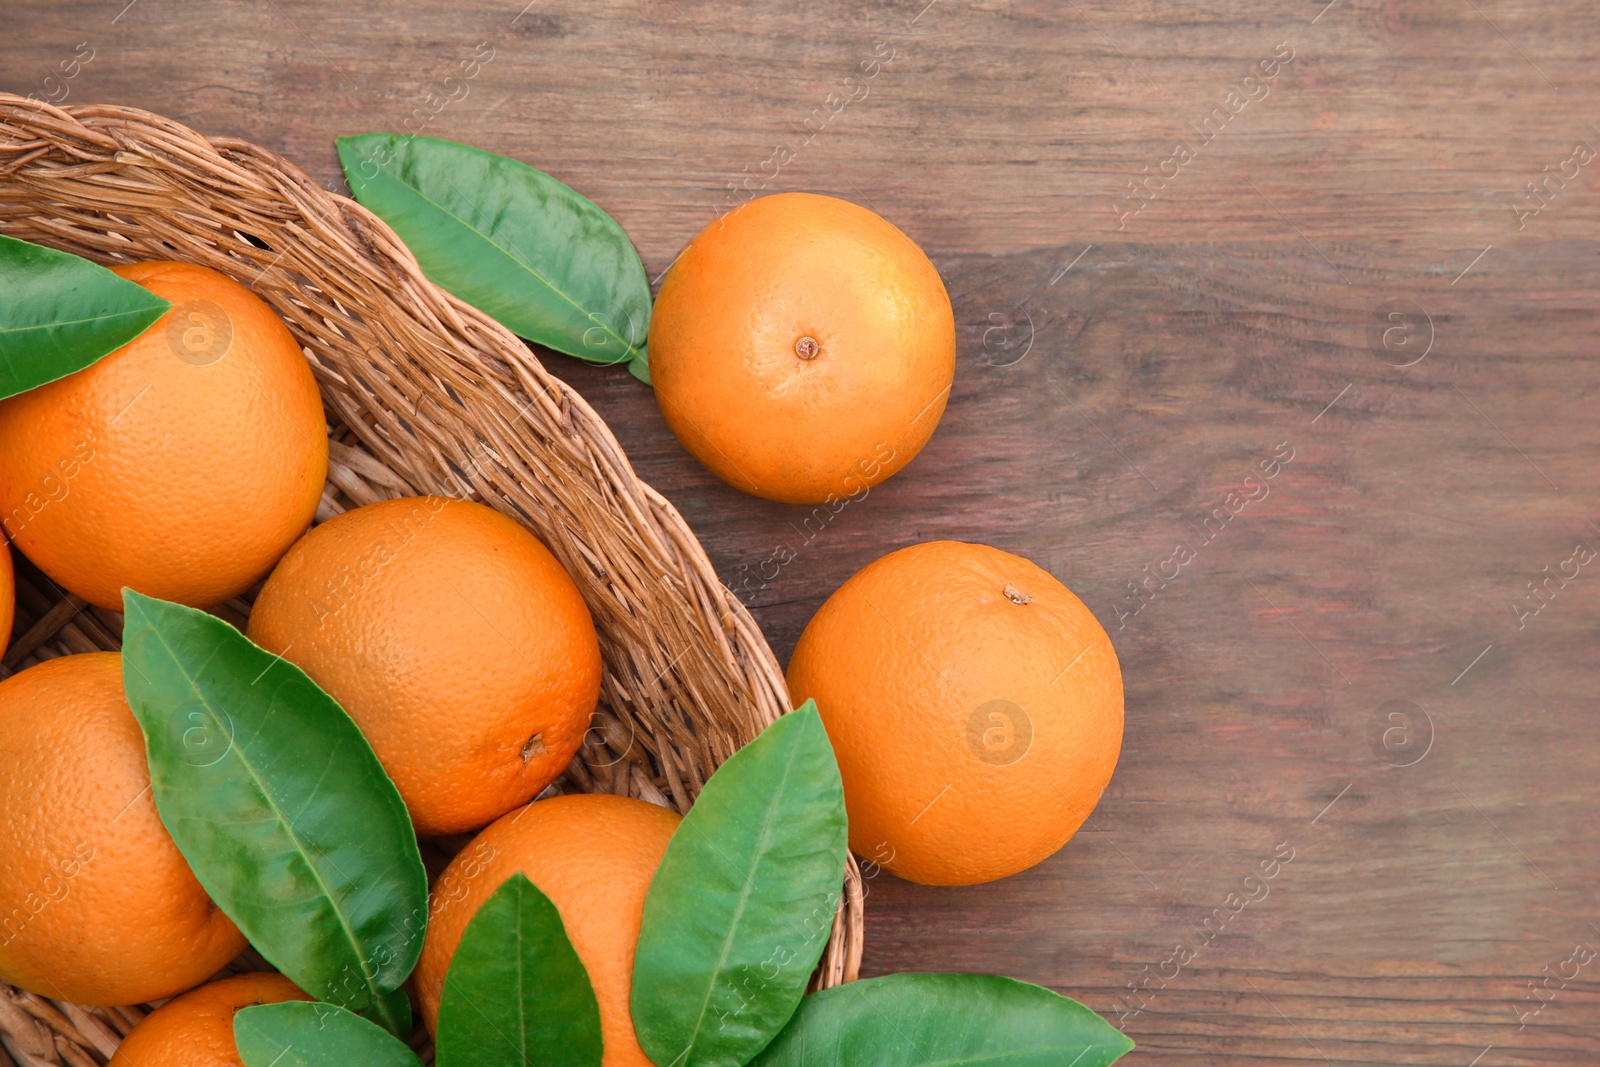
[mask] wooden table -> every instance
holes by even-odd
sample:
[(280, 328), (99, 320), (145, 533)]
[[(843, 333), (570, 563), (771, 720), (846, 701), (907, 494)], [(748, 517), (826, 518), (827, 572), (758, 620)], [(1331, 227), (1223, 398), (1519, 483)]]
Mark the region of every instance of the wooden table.
[[(825, 191), (872, 206), (929, 249), (955, 300), (961, 352), (952, 401), (932, 444), (906, 471), (804, 536), (805, 509), (756, 501), (713, 480), (669, 436), (646, 389), (625, 373), (551, 361), (609, 420), (641, 471), (685, 512), (728, 584), (742, 589), (782, 659), (821, 600), (853, 571), (890, 549), (934, 537), (982, 540), (1037, 560), (1082, 596), (1113, 635), (1128, 686), (1122, 765), (1089, 826), (1049, 862), (1002, 883), (966, 889), (921, 889), (881, 875), (870, 884), (867, 970), (992, 970), (1050, 985), (1121, 1021), (1140, 1046), (1127, 1063), (1540, 1065), (1600, 1060), (1600, 828), (1596, 683), (1600, 682), (1596, 379), (1600, 114), (1600, 7), (1570, 0), (1283, 0), (1257, 4), (1104, 0), (721, 5), (702, 0), (368, 3), (9, 0), (0, 41), (0, 89), (148, 107), (210, 133), (246, 136), (288, 154), (329, 187), (342, 187), (331, 141), (337, 133), (420, 130), (517, 156), (573, 184), (619, 218), (655, 278), (691, 236), (737, 199), (731, 187)], [(1200, 523), (1274, 453), (1293, 458), (1212, 538)], [(876, 75), (841, 106), (845, 79), (876, 58)], [(759, 566), (783, 544), (797, 556), (772, 579)], [(1157, 575), (1182, 543), (1195, 557), (1168, 581)], [(1267, 860), (1275, 879), (1245, 882)]]

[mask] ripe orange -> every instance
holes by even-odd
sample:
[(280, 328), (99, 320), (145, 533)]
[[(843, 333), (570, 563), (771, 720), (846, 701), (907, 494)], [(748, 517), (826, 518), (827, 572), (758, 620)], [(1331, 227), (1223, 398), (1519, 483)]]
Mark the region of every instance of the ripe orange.
[(13, 567), (9, 548), (3, 537), (0, 537), (0, 656), (4, 655), (11, 637), (14, 618), (15, 598), (15, 588)]
[(242, 974), (212, 982), (175, 999), (153, 1012), (128, 1035), (112, 1058), (109, 1067), (244, 1067), (233, 1036), (234, 1015), (244, 1007), (295, 1000), (313, 1000), (286, 978), (273, 972)]
[(161, 822), (152, 798), (142, 732), (124, 698), (120, 654), (94, 653), (50, 659), (0, 682), (0, 894), (0, 978), (41, 995), (87, 1004), (120, 1005), (173, 996), (204, 981), (245, 948), (245, 938), (207, 896)]
[(671, 431), (709, 470), (736, 487), (770, 499), (795, 503), (818, 503), (859, 496), (909, 463), (930, 438), (946, 403), (954, 372), (955, 340), (952, 307), (939, 274), (922, 250), (895, 226), (869, 210), (838, 198), (787, 192), (750, 201), (709, 225), (693, 240), (666, 274), (648, 329), (649, 366), (658, 402)]
[(456, 857), (434, 886), (426, 935), (415, 977), (423, 1014), (430, 1031), (436, 1028), (438, 1006), (448, 966), (465, 928), (484, 902), (513, 874), (520, 871), (552, 900), (561, 915), (569, 940), (587, 969), (599, 1005), (604, 1043), (603, 1067), (652, 1067), (633, 1034), (630, 1007), (631, 975), (645, 897), (651, 880), (680, 817), (675, 813), (643, 801), (603, 794), (573, 794), (535, 802), (493, 823)]
[(354, 718), (395, 782), (421, 835), (439, 835), (478, 828), (533, 797), (561, 773), (576, 753), (598, 701), (602, 663), (593, 620), (573, 580), (540, 541), (517, 522), (486, 506), (440, 496), (386, 501), (355, 509), (317, 527), (286, 555), (257, 598), (247, 629), (252, 641), (300, 666)]
[(326, 427), (318, 388), (298, 344), (272, 309), (243, 286), (208, 268), (188, 263), (150, 262), (114, 268), (172, 302), (174, 307), (142, 335), (85, 370), (0, 402), (0, 517), (18, 547), (58, 584), (98, 605), (120, 611), (122, 587), (204, 608), (227, 600), (257, 583), (311, 522), (326, 479)]
[(902, 877), (925, 884), (961, 886), (1001, 878), (1036, 864), (1059, 849), (1087, 817), (1110, 778), (1119, 754), (1123, 724), (1123, 686), (1117, 657), (1104, 629), (1081, 601), (1047, 572), (1024, 559), (987, 546), (945, 541), (915, 545), (885, 556), (858, 572), (827, 600), (805, 629), (788, 666), (788, 682), (794, 702), (815, 699), (840, 763), (854, 852)]

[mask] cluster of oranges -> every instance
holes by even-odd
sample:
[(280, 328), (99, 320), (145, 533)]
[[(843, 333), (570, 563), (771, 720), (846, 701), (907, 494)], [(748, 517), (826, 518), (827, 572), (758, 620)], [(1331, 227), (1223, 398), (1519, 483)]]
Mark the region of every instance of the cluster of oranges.
[[(927, 884), (971, 884), (1011, 875), (1055, 853), (1086, 819), (1112, 774), (1121, 746), (1123, 703), (1121, 672), (1110, 639), (1086, 606), (1050, 574), (1025, 559), (982, 545), (940, 541), (904, 548), (870, 564), (831, 596), (804, 631), (787, 670), (793, 701), (815, 700), (841, 765), (853, 852), (898, 875)], [(928, 442), (951, 394), (956, 350), (953, 310), (937, 270), (918, 246), (891, 223), (863, 207), (826, 196), (787, 192), (750, 201), (707, 226), (666, 272), (651, 320), (648, 351), (656, 396), (668, 425), (687, 449), (729, 484), (772, 500), (838, 507), (904, 468)]]
[[(645, 893), (679, 816), (643, 801), (596, 794), (534, 800), (574, 759), (597, 706), (603, 664), (593, 621), (577, 586), (551, 552), (519, 522), (480, 504), (431, 496), (384, 501), (341, 512), (322, 496), (328, 472), (327, 427), (314, 375), (285, 324), (248, 289), (203, 266), (146, 262), (117, 270), (174, 304), (162, 322), (89, 368), (0, 403), (0, 516), (12, 545), (61, 590), (114, 614), (126, 589), (208, 610), (255, 591), (247, 636), (302, 669), (351, 715), (396, 786), (421, 837), (476, 833), (434, 883), (414, 994), (431, 1028), (449, 960), (468, 922), (496, 887), (520, 870), (555, 903), (599, 1000), (607, 1066), (647, 1063), (628, 1017), (630, 975)], [(888, 870), (926, 884), (968, 884), (1012, 874), (1057, 851), (1088, 814), (1115, 765), (1122, 731), (1122, 681), (1109, 639), (1082, 602), (1041, 568), (992, 547), (943, 541), (904, 548), (861, 570), (826, 602), (803, 634), (787, 672), (794, 702), (815, 698), (842, 768), (853, 850)], [(908, 463), (930, 438), (952, 385), (955, 345), (952, 309), (936, 270), (917, 246), (878, 215), (835, 199), (794, 194), (756, 200), (707, 228), (666, 275), (650, 332), (652, 374), (667, 423), (695, 455), (732, 484), (774, 499), (812, 503), (852, 496)], [(0, 683), (0, 979), (44, 995), (91, 1005), (171, 1000), (132, 1031), (113, 1064), (236, 1064), (230, 1017), (239, 1006), (306, 996), (281, 976), (248, 974), (206, 983), (246, 947), (238, 928), (210, 901), (164, 828), (152, 797), (142, 733), (126, 701), (116, 652), (43, 658)], [(12, 560), (0, 540), (0, 643), (12, 628)]]

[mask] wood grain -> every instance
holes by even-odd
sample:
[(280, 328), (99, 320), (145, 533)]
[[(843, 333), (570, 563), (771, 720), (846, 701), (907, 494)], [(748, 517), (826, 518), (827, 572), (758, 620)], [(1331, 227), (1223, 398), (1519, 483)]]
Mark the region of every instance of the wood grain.
[[(1596, 698), (1600, 568), (1547, 586), (1537, 615), (1527, 585), (1563, 568), (1580, 543), (1600, 551), (1597, 401), (1599, 166), (1573, 167), (1574, 144), (1600, 148), (1600, 9), (1571, 0), (988, 3), (791, 4), (432, 2), (391, 10), (375, 3), (27, 3), (7, 4), (0, 89), (148, 107), (211, 133), (243, 135), (287, 153), (335, 189), (334, 134), (412, 128), (512, 154), (561, 177), (613, 213), (636, 240), (653, 279), (783, 143), (798, 151), (764, 188), (827, 191), (873, 206), (930, 249), (957, 306), (961, 358), (950, 406), (933, 443), (906, 471), (825, 521), (727, 489), (692, 462), (667, 432), (647, 391), (626, 375), (551, 356), (548, 365), (596, 404), (645, 476), (681, 509), (785, 659), (809, 615), (848, 574), (890, 549), (936, 537), (982, 540), (1036, 559), (1080, 594), (1111, 632), (1127, 678), (1128, 735), (1117, 777), (1085, 831), (1041, 867), (993, 886), (934, 890), (876, 877), (868, 904), (867, 970), (992, 970), (1051, 985), (1122, 1021), (1140, 1046), (1129, 1064), (1590, 1064), (1600, 1057), (1600, 959), (1530, 992), (1600, 936)], [(1213, 538), (1198, 527), (1282, 443), (1294, 458)], [(872, 56), (890, 54), (859, 98), (830, 114), (828, 98)], [(1294, 855), (1237, 915), (1228, 902), (1281, 846)], [(1145, 582), (1182, 543), (1194, 554), (1174, 580)], [(495, 54), (469, 81), (446, 83), (486, 40)], [(1243, 81), (1285, 45), (1294, 53), (1266, 83)], [(1132, 216), (1127, 183), (1166, 172)], [(60, 73), (82, 41), (95, 51), (70, 80)]]

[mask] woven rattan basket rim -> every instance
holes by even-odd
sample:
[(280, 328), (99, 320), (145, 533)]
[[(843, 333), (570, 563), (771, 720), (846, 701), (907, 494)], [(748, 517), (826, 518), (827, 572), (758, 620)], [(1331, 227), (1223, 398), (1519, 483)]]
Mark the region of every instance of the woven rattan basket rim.
[[(749, 612), (719, 580), (698, 540), (671, 504), (638, 478), (609, 429), (583, 398), (547, 372), (527, 346), (498, 323), (433, 285), (389, 227), (352, 200), (326, 191), (279, 154), (239, 138), (206, 138), (181, 124), (139, 109), (108, 105), (56, 107), (0, 92), (0, 232), (108, 262), (163, 258), (189, 259), (219, 270), (250, 286), (282, 315), (304, 348), (321, 385), (331, 424), (330, 478), (318, 519), (373, 500), (429, 493), (477, 499), (513, 516), (540, 536), (578, 581), (600, 630), (606, 665), (601, 709), (584, 748), (554, 790), (618, 792), (684, 810), (715, 766), (789, 706), (782, 672)], [(0, 1067), (102, 1064), (149, 1006), (87, 1008), (0, 985)], [(121, 618), (65, 595), (19, 558), (18, 623), (0, 677), (52, 656), (117, 647)], [(855, 979), (863, 940), (863, 895), (859, 872), (851, 860), (835, 928), (814, 982), (824, 987)], [(247, 597), (216, 609), (232, 621), (244, 621)], [(232, 969), (265, 967), (249, 952)]]

